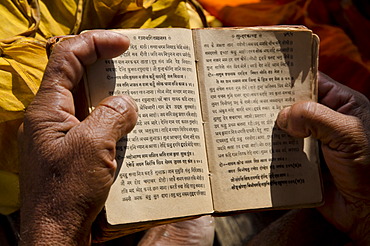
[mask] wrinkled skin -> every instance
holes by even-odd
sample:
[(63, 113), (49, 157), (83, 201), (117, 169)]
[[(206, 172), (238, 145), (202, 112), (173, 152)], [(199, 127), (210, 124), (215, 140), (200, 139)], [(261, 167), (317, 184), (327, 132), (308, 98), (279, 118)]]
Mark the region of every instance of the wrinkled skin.
[[(129, 42), (124, 36), (110, 32), (96, 31), (80, 35), (57, 44), (52, 53), (39, 92), (27, 110), (23, 127), (20, 131), (20, 140), (22, 151), (20, 171), (21, 199), (21, 245), (43, 244), (54, 245), (81, 245), (89, 243), (91, 225), (104, 204), (117, 167), (114, 159), (116, 141), (126, 134), (134, 127), (137, 117), (137, 106), (128, 96), (106, 98), (85, 120), (80, 121), (76, 118), (72, 92), (82, 77), (84, 66), (94, 63), (98, 59), (106, 59), (119, 55), (127, 49)], [(370, 212), (370, 180), (368, 176), (370, 172), (369, 128), (370, 108), (368, 100), (360, 94), (334, 82), (322, 74), (319, 82), (320, 104), (309, 102), (298, 103), (282, 111), (279, 115), (277, 121), (278, 126), (294, 137), (305, 137), (310, 135), (320, 140), (324, 158), (331, 174), (325, 179), (326, 190), (325, 205), (318, 209), (328, 221), (347, 234), (360, 245), (369, 244)], [(185, 245), (209, 245), (213, 234), (213, 224), (207, 216), (194, 221), (190, 221), (154, 228), (148, 232), (141, 243), (171, 245), (172, 241)]]
[(370, 245), (370, 144), (370, 103), (364, 96), (334, 81), (323, 74), (319, 75), (319, 103), (309, 102), (298, 103), (281, 111), (277, 120), (278, 126), (294, 137), (303, 137), (312, 136), (320, 141), (323, 156), (330, 173), (324, 177), (325, 189), (325, 204), (319, 210), (325, 218), (337, 228), (350, 236), (353, 241), (360, 245)]
[(129, 47), (129, 40), (122, 35), (98, 31), (78, 36), (56, 45), (51, 55), (38, 93), (26, 111), (23, 129), (20, 130), (20, 143), (22, 147), (22, 157), (20, 169), (21, 206), (21, 241), (26, 245), (32, 245), (38, 241), (48, 244), (63, 244), (68, 245), (88, 243), (90, 239), (90, 228), (93, 221), (103, 206), (114, 177), (117, 165), (115, 158), (115, 147), (117, 140), (133, 129), (137, 119), (137, 108), (133, 100), (126, 96), (106, 98), (82, 123), (75, 116), (75, 109), (71, 90), (75, 88), (82, 77), (85, 66), (93, 63), (98, 59), (111, 58), (124, 52)]
[[(117, 166), (115, 159), (115, 147), (118, 140), (132, 130), (137, 120), (137, 106), (129, 96), (111, 97), (103, 100), (85, 120), (79, 121), (75, 115), (75, 109), (72, 93), (82, 78), (84, 67), (100, 59), (107, 59), (120, 55), (129, 47), (129, 40), (124, 36), (116, 33), (104, 31), (92, 31), (60, 42), (54, 46), (41, 86), (34, 100), (29, 106), (25, 115), (24, 125), (20, 130), (21, 159), (20, 174), (21, 196), (21, 245), (86, 245), (90, 243), (90, 231), (92, 223), (103, 207), (114, 178)], [(206, 216), (195, 220), (160, 226), (149, 230), (141, 242), (142, 245), (169, 245), (173, 243), (185, 245), (212, 245), (214, 230), (213, 218)]]
[(192, 246), (209, 246), (213, 245), (214, 235), (214, 220), (212, 216), (204, 216), (199, 218), (191, 220), (169, 224), (155, 227), (147, 231), (145, 235), (140, 242), (138, 246), (171, 246), (175, 245)]

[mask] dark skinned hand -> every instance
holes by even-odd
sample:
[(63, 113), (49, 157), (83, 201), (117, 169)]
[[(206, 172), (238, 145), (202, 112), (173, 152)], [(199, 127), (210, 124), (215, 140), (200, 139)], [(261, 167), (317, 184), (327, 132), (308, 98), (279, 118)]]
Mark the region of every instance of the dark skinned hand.
[(21, 205), (21, 245), (83, 245), (89, 243), (91, 224), (103, 207), (117, 167), (115, 159), (115, 148), (117, 140), (132, 130), (137, 120), (137, 106), (129, 96), (111, 97), (102, 101), (86, 119), (79, 121), (75, 116), (75, 108), (72, 93), (83, 76), (84, 67), (100, 59), (107, 59), (120, 55), (129, 47), (129, 40), (124, 36), (116, 33), (104, 31), (94, 31), (79, 35), (56, 44), (50, 57), (39, 91), (25, 113), (24, 125), (20, 132), (20, 143), (22, 147), (22, 153), (20, 171)]
[(298, 103), (281, 111), (277, 120), (278, 126), (294, 137), (305, 137), (312, 136), (320, 141), (323, 155), (330, 174), (325, 177), (325, 204), (318, 209), (327, 220), (340, 230), (346, 233), (357, 245), (370, 245), (370, 129), (370, 103), (366, 97), (334, 81), (323, 74), (319, 75), (319, 103), (309, 102)]

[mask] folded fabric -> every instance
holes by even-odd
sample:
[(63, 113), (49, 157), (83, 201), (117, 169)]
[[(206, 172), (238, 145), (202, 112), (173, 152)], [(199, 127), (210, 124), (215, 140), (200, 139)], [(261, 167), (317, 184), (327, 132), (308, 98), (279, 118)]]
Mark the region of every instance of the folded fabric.
[[(45, 49), (47, 39), (53, 36), (77, 34), (84, 30), (92, 29), (129, 28), (184, 27), (190, 27), (190, 23), (194, 25), (202, 25), (200, 18), (185, 0), (65, 0), (61, 1), (45, 0), (21, 0), (17, 1), (3, 0), (0, 6), (0, 22), (3, 26), (0, 30), (0, 151), (1, 155), (0, 162), (0, 213), (7, 214), (13, 212), (19, 208), (18, 196), (19, 192), (18, 181), (18, 161), (17, 131), (22, 121), (24, 112), (38, 90), (47, 61), (47, 55)], [(192, 16), (192, 22), (188, 16)]]

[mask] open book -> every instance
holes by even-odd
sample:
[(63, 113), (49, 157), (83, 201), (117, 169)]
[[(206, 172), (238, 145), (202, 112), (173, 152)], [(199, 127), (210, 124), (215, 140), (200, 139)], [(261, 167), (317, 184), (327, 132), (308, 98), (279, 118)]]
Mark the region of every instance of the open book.
[(131, 41), (130, 49), (116, 59), (101, 61), (87, 68), (85, 81), (88, 88), (88, 97), (92, 107), (109, 95), (130, 94), (136, 101), (139, 108), (139, 120), (134, 130), (117, 144), (117, 160), (121, 166), (106, 203), (106, 217), (109, 225), (119, 225), (130, 232), (160, 223), (206, 214), (248, 210), (315, 206), (323, 201), (318, 158), (317, 143), (311, 139), (294, 139), (275, 127), (276, 115), (282, 108), (302, 100), (316, 100), (318, 37), (304, 27), (272, 27), (205, 29), (145, 29), (117, 30), (128, 36)]

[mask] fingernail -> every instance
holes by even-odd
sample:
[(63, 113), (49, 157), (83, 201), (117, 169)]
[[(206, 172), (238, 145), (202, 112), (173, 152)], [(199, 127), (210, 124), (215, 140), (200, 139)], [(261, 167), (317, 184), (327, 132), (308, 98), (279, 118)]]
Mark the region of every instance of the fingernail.
[(277, 120), (276, 122), (279, 128), (283, 129), (287, 129), (288, 125), (288, 119), (290, 112), (291, 107), (290, 106), (281, 110), (278, 115)]

